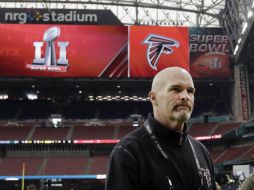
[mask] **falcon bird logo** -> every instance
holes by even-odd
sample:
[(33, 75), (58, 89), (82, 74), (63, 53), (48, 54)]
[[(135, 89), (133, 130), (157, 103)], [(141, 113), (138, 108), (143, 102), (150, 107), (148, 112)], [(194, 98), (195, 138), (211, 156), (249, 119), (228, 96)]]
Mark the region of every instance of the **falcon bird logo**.
[(168, 54), (172, 54), (173, 52), (173, 47), (179, 47), (179, 42), (173, 39), (158, 35), (152, 34), (151, 33), (142, 43), (149, 44), (146, 55), (147, 55), (147, 59), (150, 66), (155, 70), (157, 70), (157, 63), (162, 53)]

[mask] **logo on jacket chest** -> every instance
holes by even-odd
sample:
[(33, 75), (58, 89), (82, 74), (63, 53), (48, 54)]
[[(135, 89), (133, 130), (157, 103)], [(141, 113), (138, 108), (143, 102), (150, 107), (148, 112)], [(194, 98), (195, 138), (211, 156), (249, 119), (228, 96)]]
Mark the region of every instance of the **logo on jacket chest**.
[(212, 185), (211, 180), (211, 175), (209, 170), (208, 169), (200, 168), (200, 175), (202, 176), (202, 180), (204, 185), (208, 185), (206, 186), (209, 187)]

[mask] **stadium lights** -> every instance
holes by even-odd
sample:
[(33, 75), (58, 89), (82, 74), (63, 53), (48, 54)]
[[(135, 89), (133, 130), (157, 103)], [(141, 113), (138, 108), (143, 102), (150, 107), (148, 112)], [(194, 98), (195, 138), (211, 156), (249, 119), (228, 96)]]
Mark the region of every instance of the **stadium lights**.
[(246, 17), (251, 18), (253, 16), (253, 12), (252, 11), (248, 11), (248, 15), (247, 13), (248, 16)]
[(28, 92), (27, 97), (29, 100), (37, 100), (38, 99), (38, 95), (37, 94), (29, 93)]
[(62, 187), (64, 185), (60, 183), (52, 183), (51, 186), (54, 187)]
[(118, 96), (120, 95), (115, 96), (111, 96), (107, 95), (108, 96), (98, 96), (94, 97), (92, 96), (88, 96), (89, 101), (149, 101), (149, 98), (145, 97), (140, 97), (135, 95), (133, 96)]
[(132, 126), (135, 127), (139, 127), (140, 120), (142, 116), (138, 114), (131, 114), (130, 117), (132, 121)]
[(13, 177), (8, 177), (10, 178), (5, 178), (5, 181), (18, 181), (20, 179)]
[(98, 174), (97, 176), (96, 174), (96, 179), (106, 179), (106, 174)]
[(54, 127), (57, 128), (62, 121), (62, 118), (51, 118), (51, 121)]
[(8, 99), (8, 95), (6, 94), (0, 94), (0, 100), (4, 100)]
[(133, 127), (138, 127), (140, 125), (137, 123), (133, 123)]
[(240, 44), (242, 39), (240, 37), (238, 40), (238, 44)]
[(94, 101), (94, 97), (91, 95), (89, 96), (88, 96), (90, 101)]

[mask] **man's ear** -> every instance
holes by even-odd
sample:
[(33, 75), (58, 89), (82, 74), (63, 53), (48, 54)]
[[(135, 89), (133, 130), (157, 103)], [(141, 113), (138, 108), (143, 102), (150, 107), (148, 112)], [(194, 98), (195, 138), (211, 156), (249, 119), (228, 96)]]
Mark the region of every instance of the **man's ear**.
[(156, 97), (156, 92), (150, 91), (149, 93), (149, 97), (151, 102), (153, 106), (158, 106), (158, 103)]

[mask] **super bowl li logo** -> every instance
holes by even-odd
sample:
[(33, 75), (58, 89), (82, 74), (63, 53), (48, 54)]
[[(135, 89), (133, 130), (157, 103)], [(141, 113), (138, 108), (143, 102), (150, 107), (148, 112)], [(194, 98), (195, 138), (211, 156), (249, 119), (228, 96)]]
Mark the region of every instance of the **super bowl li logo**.
[(58, 42), (57, 44), (59, 48), (59, 57), (57, 61), (56, 58), (55, 45), (54, 41), (60, 36), (60, 28), (58, 27), (49, 27), (44, 33), (43, 39), (46, 43), (46, 49), (44, 57), (42, 57), (42, 52), (43, 42), (34, 42), (35, 52), (35, 56), (32, 64), (28, 64), (26, 67), (32, 70), (50, 71), (55, 72), (66, 72), (69, 65), (66, 56), (66, 51), (67, 47), (69, 44), (69, 42)]

